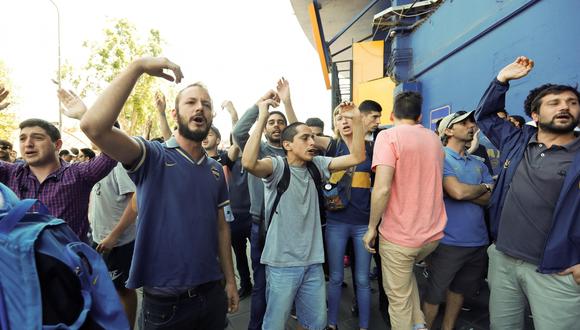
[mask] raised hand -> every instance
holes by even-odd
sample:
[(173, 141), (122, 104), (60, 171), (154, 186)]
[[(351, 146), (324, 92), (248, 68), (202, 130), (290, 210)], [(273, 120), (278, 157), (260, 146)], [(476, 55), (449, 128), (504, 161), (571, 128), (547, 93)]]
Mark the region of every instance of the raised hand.
[(57, 92), (58, 97), (64, 106), (62, 110), (63, 114), (68, 117), (75, 119), (80, 120), (86, 112), (87, 108), (83, 101), (72, 91), (67, 91), (61, 88)]
[(290, 88), (289, 83), (283, 76), (277, 83), (277, 92), (280, 98), (283, 102), (288, 102), (290, 99)]
[(165, 114), (166, 108), (166, 99), (164, 95), (161, 91), (157, 91), (155, 94), (155, 103), (157, 110), (161, 113)]
[(11, 104), (8, 102), (3, 102), (7, 97), (9, 95), (9, 91), (5, 89), (3, 85), (0, 85), (0, 111), (8, 107)]
[(511, 80), (518, 79), (523, 77), (527, 75), (532, 69), (534, 65), (534, 61), (524, 56), (520, 56), (512, 63), (506, 66), (499, 72), (497, 76), (497, 80), (503, 83), (505, 83)]
[(346, 101), (339, 104), (340, 111), (339, 112), (342, 117), (349, 118), (353, 120), (361, 120), (361, 116), (360, 112), (358, 108), (353, 102)]
[[(137, 60), (136, 63), (141, 70), (146, 73), (152, 76), (160, 77), (170, 81), (175, 81), (176, 83), (180, 83), (183, 77), (184, 77), (179, 66), (171, 61), (164, 57), (145, 57)], [(173, 76), (164, 72), (165, 69), (171, 70), (173, 72)]]
[(278, 94), (273, 90), (270, 90), (260, 98), (256, 103), (256, 105), (259, 105), (260, 102), (268, 99), (272, 99), (278, 101), (276, 102), (280, 102), (280, 98)]

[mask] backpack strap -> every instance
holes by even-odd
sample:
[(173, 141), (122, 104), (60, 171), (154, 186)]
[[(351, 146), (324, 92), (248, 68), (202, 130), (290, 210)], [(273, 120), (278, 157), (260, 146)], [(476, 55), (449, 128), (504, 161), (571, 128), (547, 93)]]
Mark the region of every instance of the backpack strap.
[(326, 221), (326, 211), (324, 205), (324, 196), (322, 190), (323, 182), (322, 177), (320, 171), (316, 165), (311, 161), (306, 163), (308, 171), (314, 182), (317, 192), (319, 204), (319, 208), (321, 223), (324, 225)]
[(20, 201), (4, 216), (0, 222), (0, 233), (4, 234), (8, 234), (33, 206), (38, 203), (39, 207), (38, 212), (41, 214), (48, 214), (48, 210), (44, 204), (36, 199), (25, 199)]
[(280, 180), (277, 185), (277, 191), (275, 199), (269, 214), (269, 218), (266, 227), (266, 231), (267, 231), (280, 200), (282, 195), (286, 191), (289, 186), (291, 176), (290, 173), (290, 168), (286, 156), (283, 159), (283, 174)]

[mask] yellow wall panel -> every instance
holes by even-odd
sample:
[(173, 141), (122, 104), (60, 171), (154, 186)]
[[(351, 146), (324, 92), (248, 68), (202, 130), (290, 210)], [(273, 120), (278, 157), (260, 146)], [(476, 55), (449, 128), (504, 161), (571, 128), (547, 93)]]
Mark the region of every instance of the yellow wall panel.
[(353, 54), (353, 70), (352, 75), (353, 91), (353, 100), (357, 99), (357, 86), (361, 83), (381, 78), (383, 77), (384, 49), (384, 41), (381, 40), (377, 41), (373, 41), (354, 43), (352, 48)]
[(369, 99), (379, 103), (382, 107), (381, 120), (381, 125), (392, 125), (393, 123), (390, 119), (393, 107), (393, 99), (395, 84), (388, 76), (383, 78), (361, 83), (355, 86), (353, 84), (353, 88), (358, 91), (355, 98), (353, 98), (354, 103), (358, 105), (363, 101)]

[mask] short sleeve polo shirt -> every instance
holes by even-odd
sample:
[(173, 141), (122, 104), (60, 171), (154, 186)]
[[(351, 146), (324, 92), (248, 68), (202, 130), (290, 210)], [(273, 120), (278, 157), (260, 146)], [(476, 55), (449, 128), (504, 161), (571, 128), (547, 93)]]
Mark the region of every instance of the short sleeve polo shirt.
[[(447, 223), (444, 232), (445, 235), (441, 242), (447, 245), (469, 247), (473, 247), (484, 246), (488, 244), (488, 235), (484, 217), (484, 211), (483, 207), (469, 201), (461, 201), (445, 196), (444, 201), (447, 214)], [(465, 158), (450, 148), (444, 147), (445, 154), (444, 177), (456, 177), (459, 182), (471, 185), (478, 185), (482, 183), (493, 183), (493, 180), (486, 165), (475, 157), (466, 153)]]
[(229, 204), (228, 191), (222, 167), (218, 162), (206, 156), (198, 161), (193, 160), (178, 144), (174, 137), (163, 144), (136, 138), (142, 149), (142, 156), (137, 165), (129, 171), (129, 175), (136, 185), (139, 214), (133, 261), (127, 287), (132, 288), (142, 287), (175, 288), (190, 287), (223, 278), (218, 257), (218, 209)]

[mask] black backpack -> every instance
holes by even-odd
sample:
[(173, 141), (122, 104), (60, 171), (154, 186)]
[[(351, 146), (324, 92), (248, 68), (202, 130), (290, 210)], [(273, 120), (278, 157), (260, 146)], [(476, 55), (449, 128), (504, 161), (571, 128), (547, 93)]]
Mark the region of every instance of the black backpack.
[[(282, 196), (289, 186), (291, 176), (290, 171), (290, 167), (286, 157), (284, 157), (284, 166), (282, 178), (280, 180), (277, 185), (276, 192), (276, 196), (273, 204), (270, 210), (267, 224), (263, 220), (260, 224), (260, 243), (262, 247), (264, 247), (267, 231)], [(322, 226), (326, 225), (326, 215), (324, 205), (324, 199), (322, 191), (323, 181), (320, 171), (313, 162), (306, 162), (306, 166), (309, 173), (314, 181), (317, 191), (320, 217)]]

